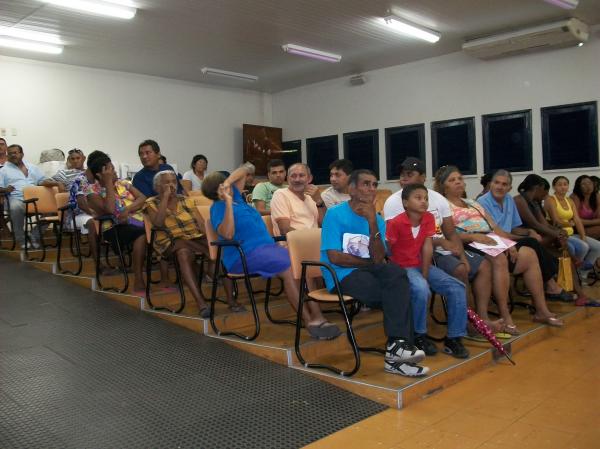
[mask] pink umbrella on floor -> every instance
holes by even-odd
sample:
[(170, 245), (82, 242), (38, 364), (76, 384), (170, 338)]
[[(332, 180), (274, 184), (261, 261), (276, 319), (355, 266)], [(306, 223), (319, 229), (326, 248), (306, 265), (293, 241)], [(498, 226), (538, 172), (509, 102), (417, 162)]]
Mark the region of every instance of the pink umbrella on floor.
[(492, 346), (496, 348), (500, 354), (504, 355), (513, 365), (516, 365), (500, 341), (496, 337), (492, 331), (489, 327), (479, 315), (472, 309), (469, 306), (467, 309), (467, 316), (469, 321), (473, 326), (477, 332), (478, 332), (488, 340)]

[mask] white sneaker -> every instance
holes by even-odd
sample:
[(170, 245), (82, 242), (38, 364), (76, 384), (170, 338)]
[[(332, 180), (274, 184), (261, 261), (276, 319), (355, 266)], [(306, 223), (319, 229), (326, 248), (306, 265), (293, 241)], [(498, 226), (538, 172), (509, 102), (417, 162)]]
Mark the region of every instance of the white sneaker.
[(425, 352), (415, 346), (408, 343), (403, 340), (396, 340), (386, 345), (386, 349), (385, 358), (386, 362), (410, 362), (414, 363), (422, 361), (425, 357)]
[(384, 370), (389, 373), (401, 375), (407, 377), (422, 377), (428, 374), (430, 368), (417, 365), (413, 363), (407, 362), (390, 362), (386, 360), (384, 363)]

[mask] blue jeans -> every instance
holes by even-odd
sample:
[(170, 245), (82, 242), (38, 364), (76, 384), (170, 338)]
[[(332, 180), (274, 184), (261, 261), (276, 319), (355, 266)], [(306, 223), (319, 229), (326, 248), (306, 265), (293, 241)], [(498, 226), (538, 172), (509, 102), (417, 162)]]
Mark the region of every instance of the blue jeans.
[(430, 266), (427, 280), (422, 276), (420, 268), (405, 268), (409, 280), (411, 301), (413, 312), (414, 329), (416, 334), (427, 334), (427, 306), (430, 295), (430, 286), (433, 291), (446, 297), (448, 310), (448, 326), (447, 337), (452, 338), (466, 336), (467, 307), (466, 292), (464, 284), (435, 266)]
[(580, 236), (575, 234), (568, 237), (567, 244), (569, 250), (577, 259), (584, 260), (592, 264), (600, 257), (600, 242), (597, 240), (590, 237), (586, 237), (586, 241), (581, 240)]

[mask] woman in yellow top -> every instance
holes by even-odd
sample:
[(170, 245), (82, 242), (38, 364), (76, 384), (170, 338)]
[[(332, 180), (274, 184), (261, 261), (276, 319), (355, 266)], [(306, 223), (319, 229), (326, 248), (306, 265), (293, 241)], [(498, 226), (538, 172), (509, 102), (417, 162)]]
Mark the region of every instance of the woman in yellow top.
[[(197, 304), (201, 317), (208, 318), (210, 311), (200, 287), (194, 268), (195, 254), (199, 253), (208, 256), (208, 246), (204, 231), (204, 222), (191, 198), (177, 194), (177, 177), (175, 171), (165, 170), (157, 173), (153, 179), (153, 186), (158, 195), (147, 199), (144, 210), (154, 226), (165, 228), (166, 232), (157, 232), (154, 248), (161, 256), (176, 255), (179, 264), (183, 281), (189, 289)], [(235, 311), (242, 311), (243, 307), (230, 298), (230, 310)]]
[(586, 236), (584, 227), (578, 214), (577, 209), (572, 199), (566, 196), (569, 190), (569, 180), (563, 176), (558, 176), (553, 179), (552, 184), (554, 191), (554, 195), (548, 196), (544, 203), (544, 207), (555, 225), (563, 228), (566, 232), (568, 236), (567, 243), (569, 251), (573, 257), (588, 263), (587, 265), (594, 268), (594, 271), (600, 271), (600, 241), (594, 239), (590, 237)]

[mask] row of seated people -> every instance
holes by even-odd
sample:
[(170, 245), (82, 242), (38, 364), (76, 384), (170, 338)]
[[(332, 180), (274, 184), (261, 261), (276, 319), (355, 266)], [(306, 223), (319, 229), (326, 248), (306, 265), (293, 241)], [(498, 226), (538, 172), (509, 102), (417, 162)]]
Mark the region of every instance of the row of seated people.
[[(311, 185), (310, 169), (304, 164), (296, 164), (288, 169), (289, 186), (274, 192), (270, 205), (275, 232), (284, 235), (291, 230), (323, 225), (322, 258), (334, 267), (344, 293), (355, 297), (365, 304), (383, 309), (385, 329), (388, 339), (385, 370), (404, 375), (425, 375), (428, 368), (416, 365), (426, 354), (433, 355), (438, 350), (426, 337), (426, 308), (429, 291), (426, 279), (432, 288), (448, 297), (448, 336), (445, 341), (444, 351), (457, 357), (469, 357), (461, 341), (466, 332), (466, 284), (472, 278), (479, 313), (486, 319), (489, 293), (482, 308), (485, 293), (476, 289), (476, 284), (494, 285), (494, 294), (503, 315), (499, 322), (488, 322), (496, 329), (518, 333), (502, 297), (508, 295), (508, 268), (511, 264), (514, 273), (523, 273), (536, 305), (535, 320), (557, 326), (563, 325), (546, 307), (538, 254), (524, 247), (509, 252), (509, 257), (490, 258), (472, 251), (465, 252), (460, 244), (475, 241), (477, 232), (454, 232), (455, 217), (432, 208), (431, 192), (418, 183), (425, 171), (421, 162), (409, 159), (403, 163), (402, 186), (410, 185), (406, 180), (412, 177), (417, 188), (404, 188), (386, 201), (387, 232), (384, 220), (375, 213), (374, 202), (378, 179), (368, 169), (345, 173), (347, 184), (331, 184), (336, 194), (347, 195), (348, 200), (324, 213), (325, 202), (319, 191)], [(121, 223), (119, 233), (122, 244), (133, 243), (134, 289), (143, 290), (142, 264), (145, 242), (136, 211), (143, 207), (154, 224), (181, 231), (176, 239), (156, 244), (179, 255), (206, 249), (201, 220), (195, 217), (185, 199), (177, 195), (178, 183), (174, 171), (164, 170), (152, 172), (151, 187), (158, 195), (148, 198), (131, 185), (118, 180), (107, 154), (96, 152), (88, 160), (87, 186), (82, 179), (77, 188), (86, 199), (93, 214), (111, 213), (118, 216)], [(241, 193), (252, 170), (246, 165), (227, 177), (219, 172), (206, 176), (201, 184), (204, 196), (216, 200), (209, 214), (220, 238), (240, 240), (247, 255), (250, 272), (268, 276), (278, 275), (283, 279), (288, 299), (295, 307), (299, 291), (289, 272), (289, 259), (284, 248), (274, 245), (258, 212), (243, 201)], [(340, 334), (338, 327), (327, 322), (314, 303), (305, 312), (304, 321), (312, 335), (318, 338), (333, 338)], [(232, 248), (224, 248), (224, 263), (229, 271), (238, 272), (240, 261)], [(206, 307), (200, 289), (194, 294), (194, 276), (183, 276), (203, 311)], [(491, 283), (490, 266), (500, 259), (504, 261), (504, 269)], [(545, 282), (560, 299), (568, 299), (551, 278)], [(331, 289), (333, 279), (324, 271), (327, 287)], [(464, 193), (464, 184), (461, 179), (453, 183)], [(191, 265), (189, 256), (180, 259), (181, 265)], [(499, 233), (499, 229), (486, 218), (489, 228)], [(386, 250), (390, 252), (391, 265), (385, 263)], [(430, 266), (434, 255), (439, 268)], [(157, 158), (160, 153), (150, 146), (150, 150)], [(107, 238), (111, 238), (111, 229), (106, 229)], [(536, 289), (541, 286), (541, 298)]]

